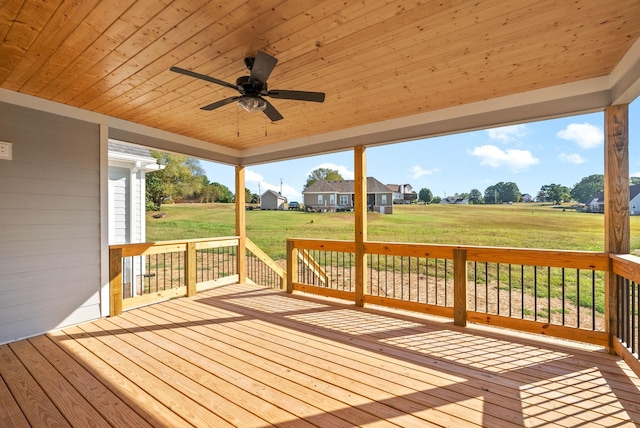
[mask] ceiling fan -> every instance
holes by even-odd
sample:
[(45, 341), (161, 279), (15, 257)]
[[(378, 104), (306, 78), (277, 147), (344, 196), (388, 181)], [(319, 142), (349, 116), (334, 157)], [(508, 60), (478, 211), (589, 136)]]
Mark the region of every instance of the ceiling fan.
[(205, 75), (178, 67), (170, 67), (171, 71), (234, 89), (238, 91), (240, 95), (227, 98), (202, 107), (200, 109), (210, 111), (237, 101), (242, 108), (250, 112), (263, 111), (268, 118), (274, 122), (284, 118), (265, 97), (302, 101), (323, 102), (326, 94), (319, 92), (315, 92), (288, 90), (268, 90), (267, 80), (278, 60), (271, 55), (258, 51), (255, 57), (248, 57), (244, 59), (245, 65), (250, 72), (250, 76), (242, 76), (237, 79), (235, 84), (230, 83)]

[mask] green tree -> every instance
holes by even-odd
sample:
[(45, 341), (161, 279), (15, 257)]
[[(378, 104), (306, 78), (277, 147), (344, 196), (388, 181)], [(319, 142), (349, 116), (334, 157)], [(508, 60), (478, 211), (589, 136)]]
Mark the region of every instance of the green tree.
[(633, 185), (640, 184), (640, 177), (630, 177), (630, 184)]
[(600, 192), (604, 191), (604, 175), (600, 174), (595, 174), (582, 178), (578, 183), (574, 185), (570, 192), (572, 199), (578, 202), (587, 202), (587, 200)]
[(442, 198), (438, 196), (435, 196), (431, 201), (431, 203), (435, 204), (439, 204), (441, 202)]
[(252, 193), (249, 188), (245, 188), (245, 203), (253, 203), (252, 201), (253, 197)]
[(198, 160), (181, 155), (174, 154), (156, 151), (151, 151), (152, 156), (157, 159), (160, 164), (164, 166), (164, 169), (147, 174), (146, 181), (146, 191), (149, 202), (147, 205), (159, 209), (160, 205), (168, 200), (173, 200), (193, 196), (201, 191), (206, 182), (206, 177), (204, 171), (200, 165)]
[(230, 203), (234, 202), (234, 196), (228, 187), (217, 182), (215, 182), (210, 184), (214, 189), (216, 193), (216, 198), (214, 202), (226, 203)]
[(304, 186), (304, 190), (305, 190), (314, 183), (319, 180), (344, 180), (341, 174), (336, 170), (325, 168), (317, 168), (310, 173)]
[(487, 187), (484, 192), (484, 200), (486, 204), (496, 204), (500, 203), (498, 199), (498, 194), (497, 190), (496, 185), (492, 185), (492, 186)]
[(473, 204), (478, 204), (482, 203), (483, 196), (481, 192), (477, 189), (475, 188), (470, 191), (469, 196), (469, 202)]
[(418, 194), (418, 199), (424, 202), (425, 203), (429, 203), (433, 200), (433, 195), (430, 189), (426, 188), (421, 188)]
[(552, 184), (544, 185), (542, 186), (538, 195), (540, 198), (544, 197), (544, 201), (550, 201), (554, 203), (559, 205), (563, 202), (567, 202), (571, 200), (571, 195), (570, 190), (568, 187), (553, 183)]
[(219, 197), (219, 190), (211, 183), (205, 177), (205, 183), (202, 188), (201, 191), (196, 194), (196, 198), (202, 203), (207, 203), (216, 202)]
[(517, 185), (512, 182), (500, 182), (485, 189), (484, 198), (486, 204), (495, 204), (513, 202), (519, 202), (521, 197), (520, 191)]

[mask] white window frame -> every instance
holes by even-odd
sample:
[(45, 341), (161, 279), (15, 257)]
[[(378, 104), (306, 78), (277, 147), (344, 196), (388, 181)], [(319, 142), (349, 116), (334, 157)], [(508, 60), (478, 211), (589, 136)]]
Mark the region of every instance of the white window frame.
[(320, 194), (318, 196), (318, 205), (322, 205), (323, 203), (323, 196), (324, 195)]
[(348, 199), (348, 195), (340, 195), (339, 199), (340, 201), (340, 205), (345, 206), (349, 206)]
[(335, 205), (335, 194), (330, 194), (329, 197), (329, 205)]
[(381, 205), (387, 205), (387, 196), (386, 194), (382, 194), (381, 197)]

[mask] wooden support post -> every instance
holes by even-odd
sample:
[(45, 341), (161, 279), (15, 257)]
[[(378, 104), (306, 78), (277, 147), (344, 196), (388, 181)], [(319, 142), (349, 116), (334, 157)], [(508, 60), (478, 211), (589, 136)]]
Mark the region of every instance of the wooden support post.
[(196, 273), (196, 247), (195, 242), (188, 242), (187, 244), (185, 262), (185, 273), (187, 292), (187, 296), (194, 296), (196, 293), (196, 284), (197, 280)]
[(466, 326), (467, 320), (467, 251), (462, 249), (453, 249), (454, 275), (454, 324), (460, 326)]
[[(605, 252), (619, 254), (628, 254), (630, 250), (629, 169), (628, 140), (628, 104), (610, 106), (605, 109), (605, 147), (604, 202)], [(614, 273), (610, 269), (605, 280), (605, 295), (607, 302), (605, 309), (606, 328), (609, 336), (608, 347), (609, 352), (613, 353), (613, 345), (618, 326), (617, 295), (618, 291)]]
[(288, 239), (286, 252), (287, 256), (286, 287), (287, 293), (293, 293), (293, 284), (298, 281), (298, 272), (297, 268), (298, 264), (298, 249), (294, 247), (294, 241)]
[(109, 316), (115, 316), (120, 315), (122, 312), (123, 292), (122, 283), (122, 248), (109, 249), (109, 271), (110, 305)]
[(238, 281), (241, 285), (246, 282), (247, 276), (246, 249), (246, 229), (245, 184), (245, 170), (244, 166), (236, 166), (235, 173), (235, 187), (236, 231), (236, 235), (239, 237), (237, 253), (237, 265)]
[(355, 182), (354, 186), (355, 224), (355, 304), (360, 307), (364, 306), (364, 291), (368, 280), (366, 267), (367, 265), (366, 254), (364, 248), (364, 244), (367, 240), (367, 187), (366, 164), (366, 150), (364, 146), (359, 146), (354, 148), (354, 176)]

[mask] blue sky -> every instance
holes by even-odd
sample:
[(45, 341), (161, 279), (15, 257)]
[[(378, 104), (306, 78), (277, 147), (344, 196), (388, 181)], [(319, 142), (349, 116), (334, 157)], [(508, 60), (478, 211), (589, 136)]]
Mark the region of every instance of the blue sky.
[[(435, 196), (441, 197), (467, 192), (476, 187), (483, 193), (486, 188), (501, 181), (516, 183), (521, 192), (535, 196), (542, 185), (554, 183), (572, 188), (583, 177), (593, 174), (602, 174), (604, 170), (604, 113), (591, 114), (551, 120), (370, 148), (367, 149), (367, 175), (375, 177), (384, 184), (411, 184), (414, 190), (429, 188)], [(319, 167), (336, 169), (347, 179), (353, 179), (353, 151), (339, 153), (246, 167), (246, 186), (255, 194), (270, 189), (281, 191), (291, 201), (302, 200), (301, 192), (310, 172)], [(629, 115), (630, 129), (630, 171), (632, 176), (640, 176), (640, 101), (635, 101), (630, 107)], [(200, 161), (210, 181), (222, 183), (234, 192), (234, 167), (204, 161)]]

